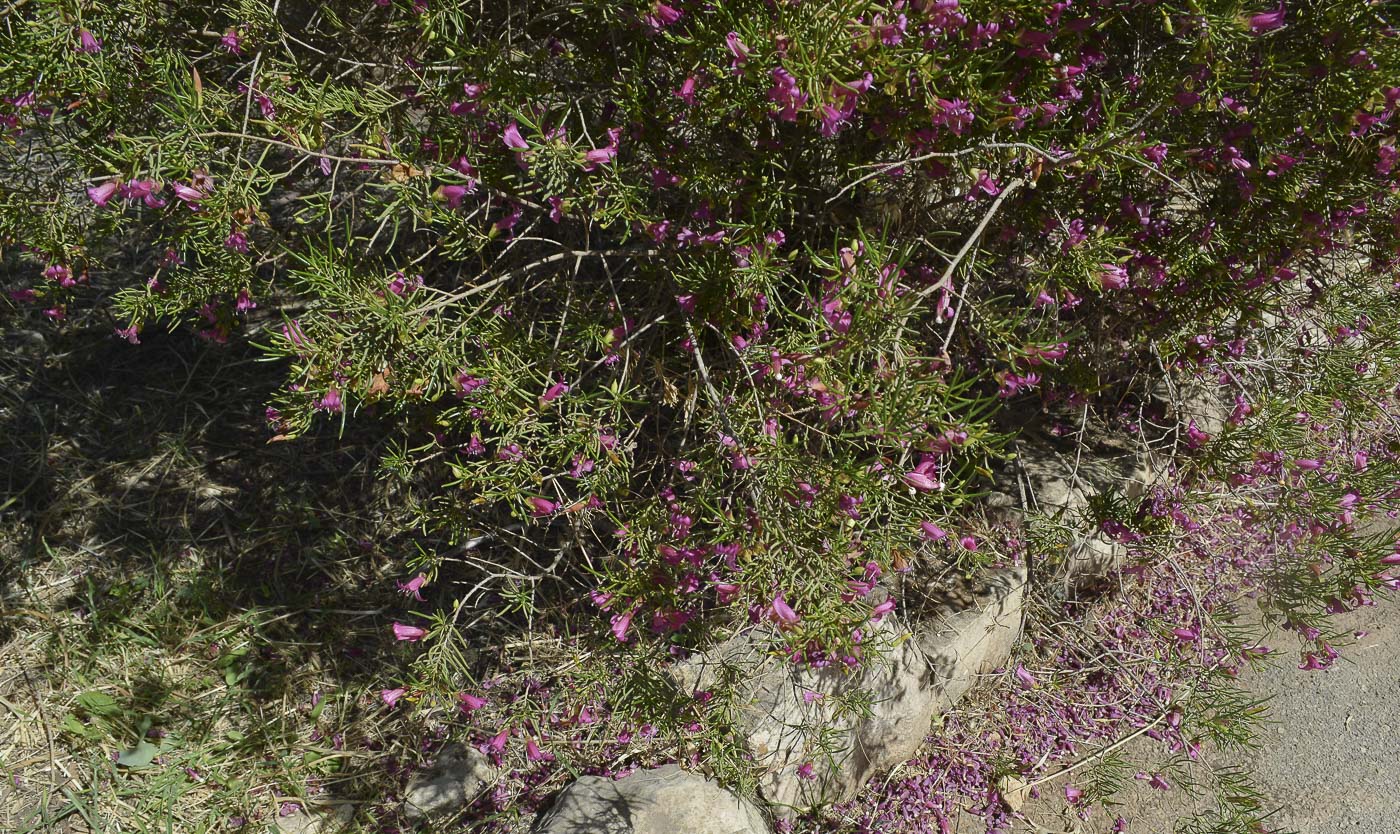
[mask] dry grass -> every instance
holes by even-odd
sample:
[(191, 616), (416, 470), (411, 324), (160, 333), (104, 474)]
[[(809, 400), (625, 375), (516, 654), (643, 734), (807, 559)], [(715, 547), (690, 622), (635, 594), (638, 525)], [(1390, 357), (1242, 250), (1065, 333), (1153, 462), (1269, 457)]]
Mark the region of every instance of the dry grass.
[[(389, 553), (406, 510), (372, 469), (383, 439), (372, 432), (268, 445), (260, 410), (281, 369), (257, 361), (251, 351), (206, 345), (186, 337), (154, 334), (136, 348), (119, 341), (104, 327), (38, 335), (8, 320), (0, 358), (0, 688), (0, 830), (9, 832), (126, 831), (192, 832), (263, 828), (289, 800), (392, 797), (398, 785), (381, 760), (396, 753), (389, 728), (373, 693), (403, 657), (386, 637), (392, 582), (402, 564)], [(112, 760), (143, 739), (158, 746), (159, 758), (149, 767), (127, 767)], [(376, 817), (371, 801), (360, 818)]]

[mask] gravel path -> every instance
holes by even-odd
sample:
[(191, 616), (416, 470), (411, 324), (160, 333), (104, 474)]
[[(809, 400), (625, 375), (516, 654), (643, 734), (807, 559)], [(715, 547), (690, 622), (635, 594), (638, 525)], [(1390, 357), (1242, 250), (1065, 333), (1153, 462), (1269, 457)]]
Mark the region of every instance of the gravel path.
[[(1244, 680), (1250, 692), (1269, 700), (1268, 723), (1260, 730), (1258, 749), (1222, 761), (1248, 770), (1278, 813), (1269, 819), (1274, 830), (1311, 834), (1400, 834), (1400, 604), (1390, 601), (1336, 618), (1337, 627), (1365, 633), (1343, 652), (1343, 659), (1329, 672), (1298, 671), (1292, 634), (1277, 635), (1271, 643), (1286, 653), (1279, 666), (1249, 672)], [(1125, 804), (1115, 812), (1128, 820), (1128, 834), (1171, 834), (1178, 819), (1200, 809), (1181, 791), (1155, 792), (1136, 782), (1120, 798)], [(1114, 815), (1098, 810), (1082, 825), (1060, 813), (1065, 805), (1058, 797), (1048, 796), (1030, 807), (1035, 825), (1027, 831), (1102, 834), (1111, 831)]]
[[(1262, 670), (1249, 678), (1250, 689), (1261, 696), (1271, 696), (1270, 724), (1261, 735), (1261, 746), (1247, 761), (1269, 798), (1281, 806), (1276, 825), (1306, 834), (1400, 834), (1400, 606), (1392, 602), (1359, 610), (1341, 619), (1339, 624), (1365, 634), (1343, 654), (1348, 661), (1327, 672), (1303, 672), (1291, 666)], [(1157, 831), (1149, 825), (1144, 831)]]

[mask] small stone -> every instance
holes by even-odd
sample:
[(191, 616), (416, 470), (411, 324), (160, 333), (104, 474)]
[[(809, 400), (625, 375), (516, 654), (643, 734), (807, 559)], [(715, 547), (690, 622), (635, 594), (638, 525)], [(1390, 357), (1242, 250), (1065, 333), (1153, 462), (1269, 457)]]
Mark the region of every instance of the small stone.
[(490, 784), (496, 780), (497, 772), (484, 755), (475, 749), (458, 744), (450, 744), (442, 749), (431, 767), (416, 773), (410, 780), (403, 805), (403, 813), (412, 820), (444, 816), (458, 812), (465, 808)]
[(553, 805), (539, 816), (531, 834), (726, 834), (768, 834), (768, 827), (757, 806), (699, 775), (687, 772), (676, 765), (666, 766), (640, 771), (618, 780), (597, 776), (583, 776), (563, 789)]
[(309, 812), (305, 809), (298, 809), (289, 815), (276, 817), (276, 826), (280, 834), (337, 834), (347, 828), (354, 816), (354, 804), (349, 802), (337, 802)]
[(997, 787), (998, 794), (1003, 804), (1012, 812), (1018, 811), (1029, 797), (1030, 787), (1026, 782), (1014, 775), (1007, 775), (998, 780)]

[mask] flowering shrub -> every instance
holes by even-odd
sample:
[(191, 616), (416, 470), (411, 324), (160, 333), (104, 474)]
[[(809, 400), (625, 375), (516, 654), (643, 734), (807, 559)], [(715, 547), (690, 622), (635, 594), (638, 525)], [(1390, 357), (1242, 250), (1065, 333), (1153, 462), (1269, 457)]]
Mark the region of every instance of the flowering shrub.
[[(0, 228), (13, 303), (55, 321), (110, 310), (118, 336), (135, 343), (155, 328), (192, 327), (212, 342), (251, 337), (286, 368), (286, 383), (266, 412), (273, 441), (368, 418), (399, 427), (399, 444), (382, 455), (386, 473), (410, 485), (420, 528), (406, 532), (404, 592), (416, 602), (451, 581), (435, 614), (402, 617), (393, 634), (425, 648), (413, 682), (384, 692), (390, 705), (410, 691), (455, 699), (463, 679), (518, 669), (524, 654), (508, 645), (470, 661), (461, 648), (482, 618), (510, 618), (620, 650), (619, 667), (641, 670), (744, 622), (769, 622), (795, 662), (860, 664), (867, 625), (899, 605), (870, 592), (876, 580), (926, 559), (968, 570), (1009, 557), (1014, 548), (969, 526), (966, 513), (1027, 412), (1092, 410), (1133, 427), (1156, 379), (1184, 370), (1222, 379), (1237, 401), (1220, 445), (1193, 424), (1171, 438), (1177, 450), (1209, 446), (1201, 465), (1235, 486), (1312, 460), (1307, 432), (1287, 416), (1336, 399), (1351, 404), (1397, 347), (1375, 335), (1400, 252), (1400, 43), (1394, 6), (1352, 0), (1254, 7), (1227, 0), (1191, 2), (658, 2), (507, 4), (241, 2), (232, 6), (116, 0), (15, 5), (2, 30)], [(1314, 310), (1333, 345), (1259, 379), (1297, 378), (1289, 391), (1240, 383), (1240, 365), (1272, 362), (1279, 332)], [(1304, 612), (1336, 577), (1299, 578), (1291, 568), (1277, 583), (1280, 604)], [(1356, 501), (1334, 480), (1295, 500)], [(638, 682), (621, 699), (651, 697)]]

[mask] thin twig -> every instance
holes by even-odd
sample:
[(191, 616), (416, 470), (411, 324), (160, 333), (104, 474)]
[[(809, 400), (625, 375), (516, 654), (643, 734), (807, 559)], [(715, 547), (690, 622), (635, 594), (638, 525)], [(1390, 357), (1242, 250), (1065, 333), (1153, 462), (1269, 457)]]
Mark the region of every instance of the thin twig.
[(475, 284), (460, 292), (451, 294), (418, 308), (413, 312), (420, 314), (442, 308), (492, 288), (513, 278), (530, 272), (537, 268), (571, 258), (596, 257), (653, 257), (661, 253), (659, 249), (578, 250), (571, 249), (548, 256), (516, 269), (502, 274), (482, 284)]
[(907, 159), (886, 163), (877, 163), (874, 171), (851, 182), (826, 201), (827, 205), (835, 201), (862, 183), (895, 169), (929, 160), (940, 158), (957, 158), (986, 150), (1009, 149), (1020, 149), (1029, 150), (1043, 157), (1053, 164), (1058, 163), (1061, 158), (1036, 146), (1023, 142), (1003, 143), (992, 142), (970, 147), (950, 152), (931, 152)]
[(1160, 177), (1165, 180), (1177, 189), (1203, 206), (1206, 200), (1183, 183), (1144, 161), (1108, 148), (1109, 154), (1131, 162)]
[(1161, 104), (1155, 104), (1133, 123), (1121, 131), (1111, 133), (1100, 142), (1072, 153), (1059, 155), (1026, 142), (990, 142), (950, 152), (931, 152), (907, 159), (886, 163), (875, 163), (876, 170), (851, 182), (825, 202), (830, 204), (864, 182), (901, 167), (939, 158), (958, 158), (982, 151), (1012, 149), (1027, 150), (1041, 157), (1053, 168), (1059, 168), (1074, 162), (1089, 154), (1109, 148), (1123, 138), (1132, 134), (1160, 108)]
[(1009, 182), (993, 202), (975, 229), (954, 257), (937, 282), (919, 291), (916, 298), (922, 300), (937, 290), (947, 287), (955, 270), (976, 244), (1005, 199), (1013, 192), (1025, 184), (1025, 179), (1015, 178)]
[(1070, 765), (1026, 784), (1023, 789), (1027, 790), (1069, 774), (1111, 753), (1152, 729), (1165, 720), (1175, 707), (1163, 711), (1151, 722), (1108, 746)]

